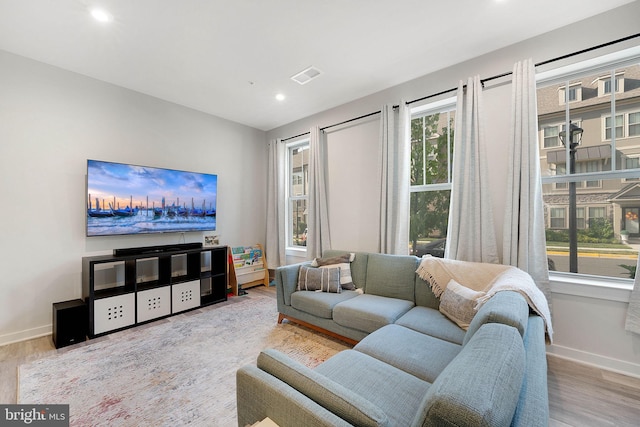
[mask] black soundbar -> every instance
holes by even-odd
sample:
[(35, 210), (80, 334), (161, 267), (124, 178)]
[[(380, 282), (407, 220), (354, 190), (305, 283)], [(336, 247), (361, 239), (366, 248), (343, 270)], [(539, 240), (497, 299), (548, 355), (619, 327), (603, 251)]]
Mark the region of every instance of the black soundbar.
[(148, 254), (159, 253), (163, 253), (168, 252), (202, 248), (202, 243), (198, 242), (192, 243), (185, 243), (169, 245), (149, 246), (145, 247), (127, 248), (121, 248), (113, 250), (113, 256), (124, 256)]

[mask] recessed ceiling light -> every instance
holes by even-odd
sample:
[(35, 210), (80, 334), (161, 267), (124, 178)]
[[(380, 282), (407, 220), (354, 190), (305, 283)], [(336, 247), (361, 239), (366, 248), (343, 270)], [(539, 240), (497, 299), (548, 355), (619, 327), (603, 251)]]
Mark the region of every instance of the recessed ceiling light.
[(112, 21), (113, 18), (111, 14), (110, 14), (106, 11), (102, 9), (92, 9), (90, 14), (94, 17), (93, 18), (100, 22), (106, 23)]
[(278, 93), (277, 95), (276, 93), (275, 99), (279, 101), (283, 101), (285, 99), (285, 95), (280, 93)]

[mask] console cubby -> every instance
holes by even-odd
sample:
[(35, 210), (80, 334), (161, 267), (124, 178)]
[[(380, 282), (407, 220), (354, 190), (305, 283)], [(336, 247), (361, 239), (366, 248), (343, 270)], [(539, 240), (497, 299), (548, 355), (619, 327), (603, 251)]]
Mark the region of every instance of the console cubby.
[(151, 258), (144, 258), (136, 260), (136, 284), (139, 286), (147, 284), (152, 286), (159, 283), (160, 276), (159, 273), (159, 257), (153, 257)]
[(82, 257), (82, 295), (89, 309), (89, 334), (91, 338), (203, 306), (227, 300), (228, 264), (228, 248), (224, 246), (181, 249), (172, 249), (159, 253), (129, 253), (122, 255), (107, 255)]

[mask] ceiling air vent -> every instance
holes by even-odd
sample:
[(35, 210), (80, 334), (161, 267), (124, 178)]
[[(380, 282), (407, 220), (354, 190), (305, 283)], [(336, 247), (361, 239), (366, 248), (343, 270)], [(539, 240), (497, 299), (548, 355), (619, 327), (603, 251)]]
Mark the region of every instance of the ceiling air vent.
[(316, 68), (312, 66), (304, 70), (291, 77), (291, 79), (300, 84), (303, 85), (307, 83), (320, 75), (321, 71)]

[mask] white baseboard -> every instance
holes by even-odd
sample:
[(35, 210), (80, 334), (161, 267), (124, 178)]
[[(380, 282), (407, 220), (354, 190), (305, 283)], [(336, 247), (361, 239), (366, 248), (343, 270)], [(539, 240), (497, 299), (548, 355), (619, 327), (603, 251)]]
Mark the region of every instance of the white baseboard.
[(52, 324), (39, 327), (25, 330), (0, 336), (0, 346), (29, 340), (52, 334)]
[(552, 345), (547, 347), (547, 354), (553, 356), (574, 361), (621, 374), (637, 378), (640, 378), (640, 364), (630, 362), (616, 359), (596, 354), (557, 345)]

